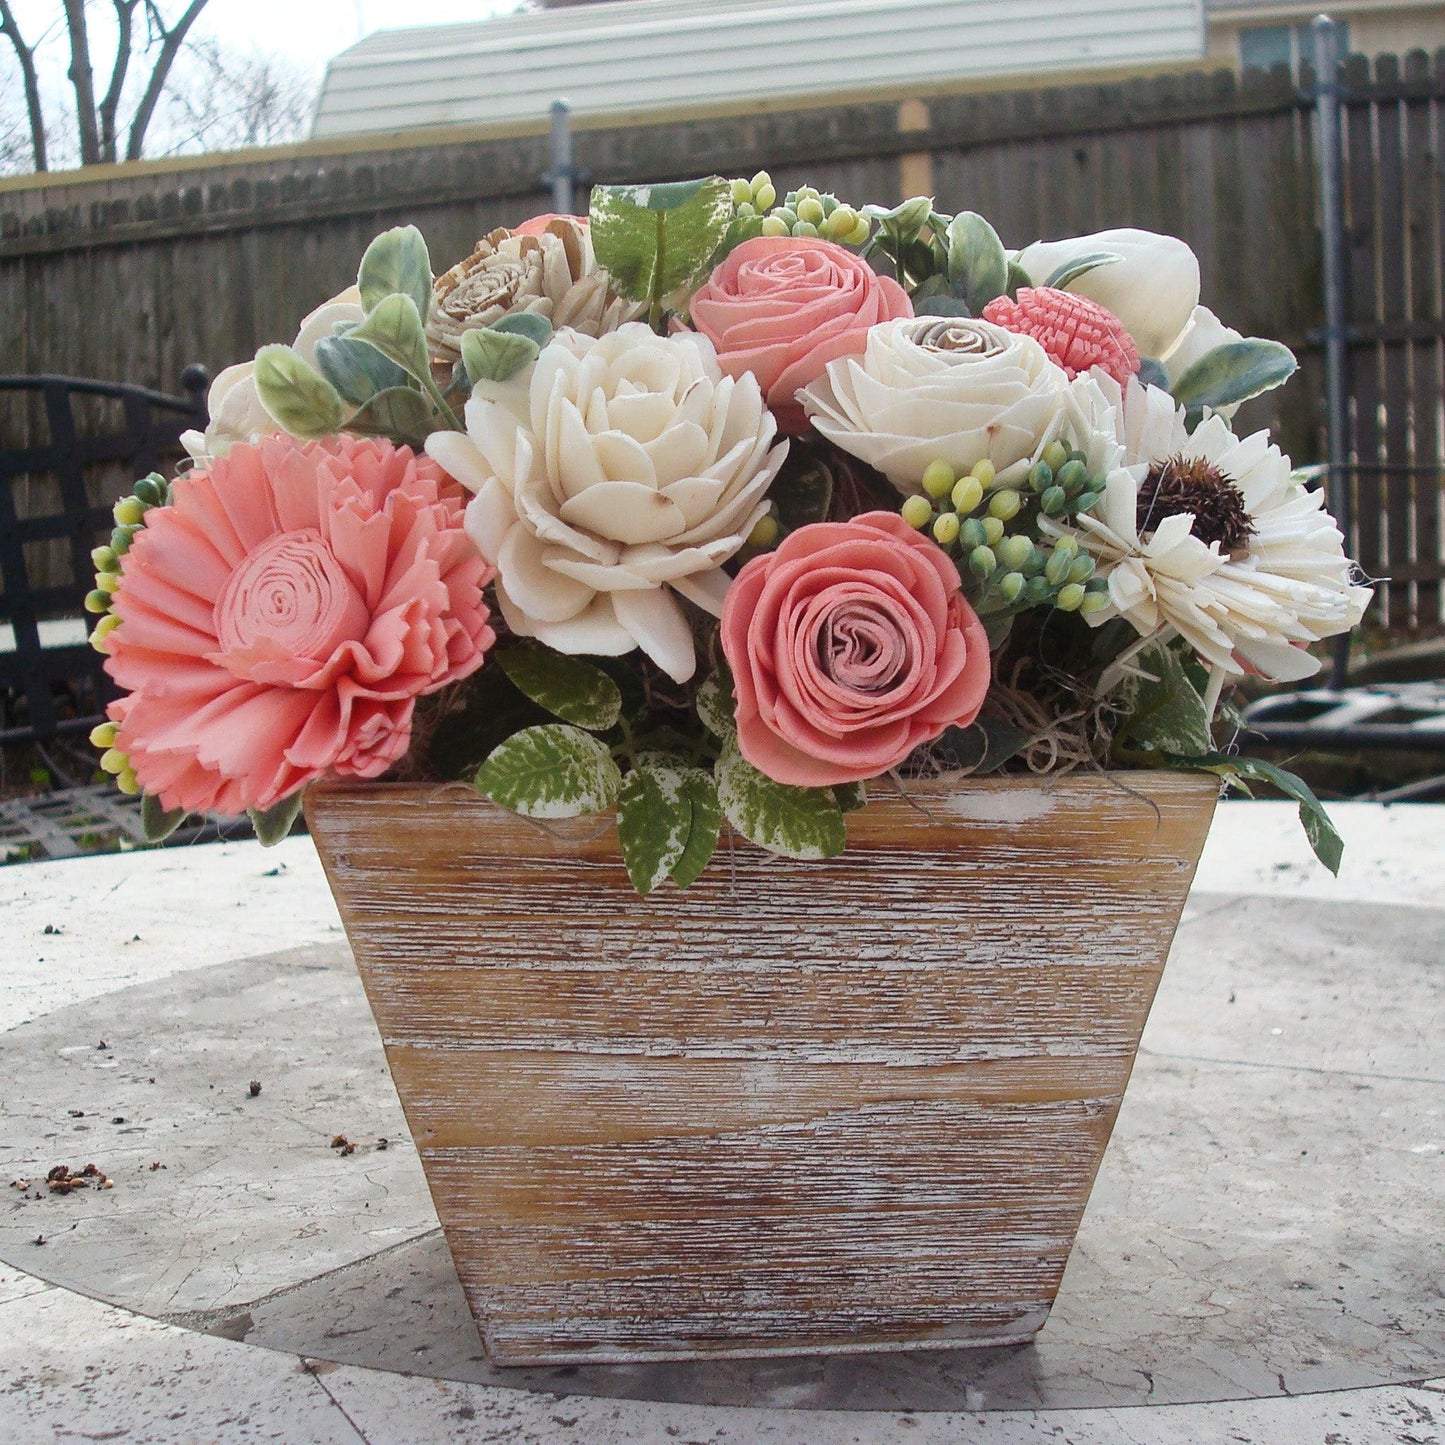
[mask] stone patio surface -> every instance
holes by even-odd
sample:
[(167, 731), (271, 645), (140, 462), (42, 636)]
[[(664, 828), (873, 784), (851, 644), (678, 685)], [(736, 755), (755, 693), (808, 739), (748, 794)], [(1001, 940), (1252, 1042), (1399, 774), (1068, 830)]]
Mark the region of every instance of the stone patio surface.
[[(1222, 804), (1054, 1314), (1033, 1345), (1004, 1350), (515, 1371), (489, 1367), (460, 1293), (320, 868), (306, 838), (269, 851), (238, 843), (12, 867), (0, 873), (0, 1441), (308, 1441), (751, 1442), (1061, 1442), (1445, 1445), (1445, 807), (1338, 806), (1348, 854), (1338, 882), (1313, 863), (1288, 804)], [(51, 1191), (47, 1172), (95, 1164), (113, 1187)]]

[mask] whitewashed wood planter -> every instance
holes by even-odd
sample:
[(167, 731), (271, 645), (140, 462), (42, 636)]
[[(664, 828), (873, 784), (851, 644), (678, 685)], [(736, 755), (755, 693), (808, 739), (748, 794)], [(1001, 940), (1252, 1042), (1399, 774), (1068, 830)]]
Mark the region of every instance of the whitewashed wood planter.
[(350, 939), (453, 1258), (491, 1359), (502, 1364), (696, 1358), (999, 1344), (1027, 1339), (1045, 1322), (1120, 1104), (1144, 1023), (1214, 810), (1215, 782), (1196, 774), (1136, 774), (910, 784), (911, 800), (884, 796), (848, 818), (848, 852), (829, 863), (791, 863), (738, 841), (687, 891), (636, 898), (617, 855), (615, 830), (568, 843), (461, 790), (379, 785), (313, 787), (305, 809)]

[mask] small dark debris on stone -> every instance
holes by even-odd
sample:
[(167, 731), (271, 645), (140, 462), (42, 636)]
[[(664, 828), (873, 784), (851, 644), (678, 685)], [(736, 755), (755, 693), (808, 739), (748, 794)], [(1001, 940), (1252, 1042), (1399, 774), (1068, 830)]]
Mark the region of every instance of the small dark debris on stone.
[(262, 1091), (262, 1085), (260, 1081), (254, 1079), (249, 1082), (248, 1090), (249, 1096), (253, 1098), (257, 1097)]
[(111, 1121), (113, 1125), (124, 1125), (127, 1121), (125, 1116), (114, 1116)]
[(96, 1047), (98, 1051), (107, 1051), (110, 1049), (110, 1045), (103, 1039), (98, 1042)]
[(37, 1246), (43, 1246), (46, 1242), (45, 1236), (42, 1234), (38, 1234), (31, 1243)]
[(11, 1181), (10, 1187), (13, 1189), (28, 1190), (29, 1186), (29, 1181), (24, 1179), (15, 1179)]
[(61, 1164), (53, 1167), (47, 1172), (46, 1180), (50, 1193), (64, 1196), (78, 1189), (92, 1188), (103, 1190), (113, 1188), (113, 1181), (93, 1163), (87, 1163), (82, 1170), (73, 1173), (68, 1166)]
[(53, 924), (47, 923), (43, 930), (43, 935), (59, 935), (63, 933), (63, 929)]
[(83, 1118), (85, 1115), (83, 1110), (75, 1109), (71, 1109), (67, 1111), (70, 1118)]
[(168, 1166), (158, 1161), (153, 1161), (147, 1166), (149, 1171), (153, 1173), (161, 1170), (165, 1170)]
[(338, 1134), (331, 1139), (330, 1146), (333, 1149), (340, 1149), (347, 1146), (349, 1142), (347, 1138), (344, 1134)]
[(387, 1137), (383, 1136), (378, 1139), (375, 1147), (377, 1151), (386, 1151), (389, 1147), (389, 1141)]
[(279, 877), (285, 870), (284, 862), (264, 871), (261, 876), (264, 877)]

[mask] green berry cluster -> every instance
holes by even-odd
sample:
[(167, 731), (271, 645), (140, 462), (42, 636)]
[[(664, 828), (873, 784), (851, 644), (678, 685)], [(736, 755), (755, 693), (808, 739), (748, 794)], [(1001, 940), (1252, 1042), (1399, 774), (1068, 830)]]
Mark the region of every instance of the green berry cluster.
[(132, 494), (119, 500), (112, 509), (115, 525), (109, 544), (95, 548), (90, 555), (96, 570), (95, 587), (84, 599), (84, 609), (99, 618), (91, 634), (90, 643), (97, 651), (106, 652), (105, 640), (121, 621), (112, 610), (112, 599), (120, 584), (123, 558), (136, 534), (144, 525), (145, 514), (152, 508), (169, 504), (171, 488), (159, 474), (153, 473), (137, 483)]
[(732, 194), (738, 220), (753, 234), (775, 236), (818, 237), (849, 246), (860, 246), (869, 238), (869, 221), (853, 208), (840, 202), (836, 196), (805, 187), (787, 193), (779, 205), (777, 191), (766, 171), (754, 175), (751, 181), (740, 179), (731, 182)]
[(932, 461), (921, 478), (922, 494), (908, 498), (901, 507), (902, 518), (915, 529), (926, 532), (964, 564), (966, 588), (981, 614), (1011, 612), (1047, 604), (1064, 611), (1097, 612), (1108, 604), (1106, 584), (1094, 575), (1095, 563), (1072, 537), (1044, 537), (1037, 524), (1041, 515), (1067, 522), (1097, 505), (1103, 482), (1089, 477), (1084, 455), (1057, 442), (1050, 443), (1028, 475), (1027, 487), (997, 486), (995, 466), (985, 458), (960, 478), (943, 459)]
[(118, 790), (124, 794), (132, 796), (140, 792), (141, 786), (127, 755), (115, 746), (118, 725), (108, 721), (99, 724), (91, 730), (89, 737), (92, 744), (103, 751), (99, 763), (100, 768), (113, 777)]

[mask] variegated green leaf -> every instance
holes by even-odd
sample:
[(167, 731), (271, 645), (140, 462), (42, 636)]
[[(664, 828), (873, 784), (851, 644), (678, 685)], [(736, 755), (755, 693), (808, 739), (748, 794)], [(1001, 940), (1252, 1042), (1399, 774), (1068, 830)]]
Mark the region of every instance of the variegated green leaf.
[(598, 667), (581, 659), (537, 647), (523, 646), (499, 651), (495, 656), (506, 675), (522, 694), (564, 721), (594, 731), (603, 731), (615, 725), (621, 710), (621, 694), (616, 682)]
[(616, 798), (623, 779), (607, 747), (587, 732), (566, 724), (544, 724), (519, 731), (495, 748), (477, 771), (475, 787), (498, 804), (525, 816), (544, 819), (571, 817), (605, 810)]
[(615, 286), (627, 297), (656, 302), (676, 289), (690, 287), (702, 278), (725, 237), (735, 213), (729, 183), (716, 176), (695, 181), (655, 186), (593, 187), (590, 214), (591, 238), (598, 263), (607, 269)]
[(724, 688), (722, 675), (714, 673), (699, 686), (695, 695), (695, 706), (700, 719), (709, 732), (720, 739), (727, 740), (736, 735), (735, 707), (730, 679)]
[(691, 808), (690, 828), (686, 846), (672, 866), (671, 875), (676, 886), (684, 890), (700, 875), (711, 859), (717, 846), (723, 815), (713, 777), (701, 769), (687, 768), (682, 773), (684, 795)]
[(1202, 698), (1190, 680), (1178, 655), (1170, 647), (1161, 645), (1149, 649), (1137, 659), (1138, 667), (1151, 677), (1138, 683), (1133, 715), (1124, 728), (1127, 738), (1132, 745), (1178, 755), (1208, 754), (1214, 747)]
[(692, 825), (692, 809), (680, 770), (656, 763), (641, 763), (624, 776), (617, 802), (617, 826), (622, 857), (636, 892), (645, 897), (667, 878), (687, 847)]
[(748, 763), (734, 747), (726, 747), (716, 766), (715, 775), (719, 802), (728, 821), (747, 839), (775, 854), (813, 861), (842, 853), (846, 840), (843, 814), (830, 788), (800, 788), (778, 783)]

